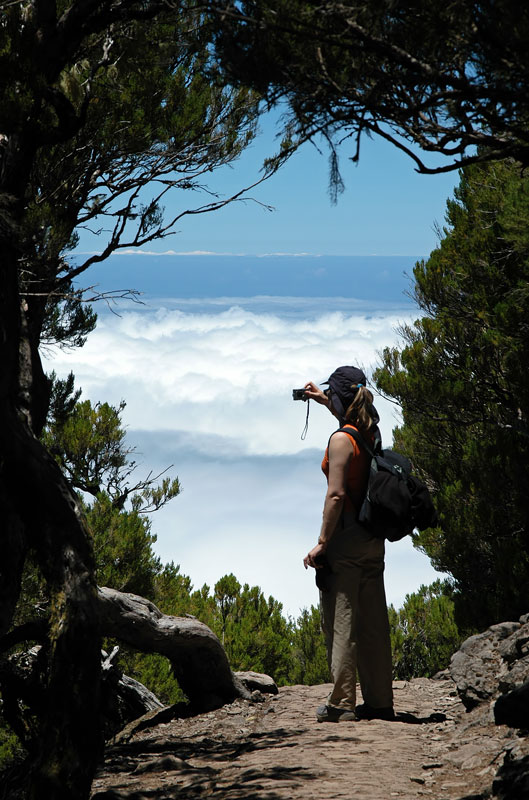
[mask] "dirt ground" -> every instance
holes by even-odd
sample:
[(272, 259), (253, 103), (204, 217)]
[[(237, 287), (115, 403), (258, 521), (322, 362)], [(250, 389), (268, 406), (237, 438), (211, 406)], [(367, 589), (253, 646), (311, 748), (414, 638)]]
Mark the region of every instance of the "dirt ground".
[(93, 784), (93, 800), (161, 800), (207, 798), (218, 800), (376, 800), (429, 798), (451, 800), (474, 797), (490, 787), (507, 751), (521, 757), (529, 753), (528, 741), (506, 727), (494, 725), (489, 706), (467, 713), (460, 702), (451, 679), (394, 682), (396, 721), (317, 723), (314, 710), (325, 698), (330, 686), (296, 686), (281, 688), (276, 696), (267, 695), (263, 702), (238, 701), (217, 711), (188, 718), (173, 719), (136, 731), (134, 724), (108, 748), (104, 764)]

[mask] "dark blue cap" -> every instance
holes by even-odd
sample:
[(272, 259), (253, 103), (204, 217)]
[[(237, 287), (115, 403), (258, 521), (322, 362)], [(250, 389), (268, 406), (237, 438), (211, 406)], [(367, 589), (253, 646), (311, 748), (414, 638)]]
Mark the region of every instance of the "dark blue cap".
[(353, 366), (341, 366), (335, 370), (324, 384), (328, 384), (331, 391), (331, 400), (333, 407), (338, 414), (340, 418), (344, 418), (346, 410), (353, 400), (360, 385), (365, 387), (367, 383), (365, 375), (362, 370)]

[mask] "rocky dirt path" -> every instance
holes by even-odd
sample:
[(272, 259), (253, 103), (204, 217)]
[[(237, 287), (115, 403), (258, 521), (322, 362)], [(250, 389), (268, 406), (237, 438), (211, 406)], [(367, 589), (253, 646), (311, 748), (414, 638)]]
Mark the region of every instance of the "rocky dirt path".
[(256, 703), (240, 700), (217, 711), (185, 719), (175, 719), (138, 731), (133, 724), (119, 742), (108, 749), (105, 762), (94, 783), (92, 800), (162, 800), (208, 798), (215, 800), (376, 800), (430, 798), (437, 800), (456, 800), (478, 796), (492, 785), (492, 780), (507, 751), (525, 755), (526, 742), (510, 729), (493, 725), (488, 706), (467, 714), (460, 702), (451, 679), (418, 679), (394, 684), (397, 722), (367, 721), (348, 723), (316, 723), (315, 708), (323, 701), (330, 686), (297, 686), (281, 688), (278, 694)]

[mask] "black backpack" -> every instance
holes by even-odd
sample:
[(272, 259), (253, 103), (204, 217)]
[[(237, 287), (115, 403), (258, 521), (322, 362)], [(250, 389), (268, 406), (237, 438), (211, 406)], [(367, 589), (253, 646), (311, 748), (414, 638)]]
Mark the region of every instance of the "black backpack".
[(423, 530), (438, 525), (438, 517), (428, 489), (425, 484), (411, 474), (412, 470), (410, 461), (404, 456), (391, 450), (383, 450), (380, 438), (375, 438), (373, 448), (366, 442), (358, 431), (350, 427), (338, 429), (352, 436), (367, 452), (371, 458), (370, 470), (366, 495), (359, 512), (358, 521), (375, 536), (397, 542), (415, 529)]

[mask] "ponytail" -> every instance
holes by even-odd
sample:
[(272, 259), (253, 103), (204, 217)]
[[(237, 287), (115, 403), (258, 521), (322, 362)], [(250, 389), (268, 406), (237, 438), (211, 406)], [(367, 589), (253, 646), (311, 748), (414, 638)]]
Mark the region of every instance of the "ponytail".
[(345, 415), (345, 421), (352, 424), (362, 433), (367, 433), (377, 424), (378, 420), (373, 405), (373, 395), (364, 385), (359, 387), (352, 402), (347, 409)]

